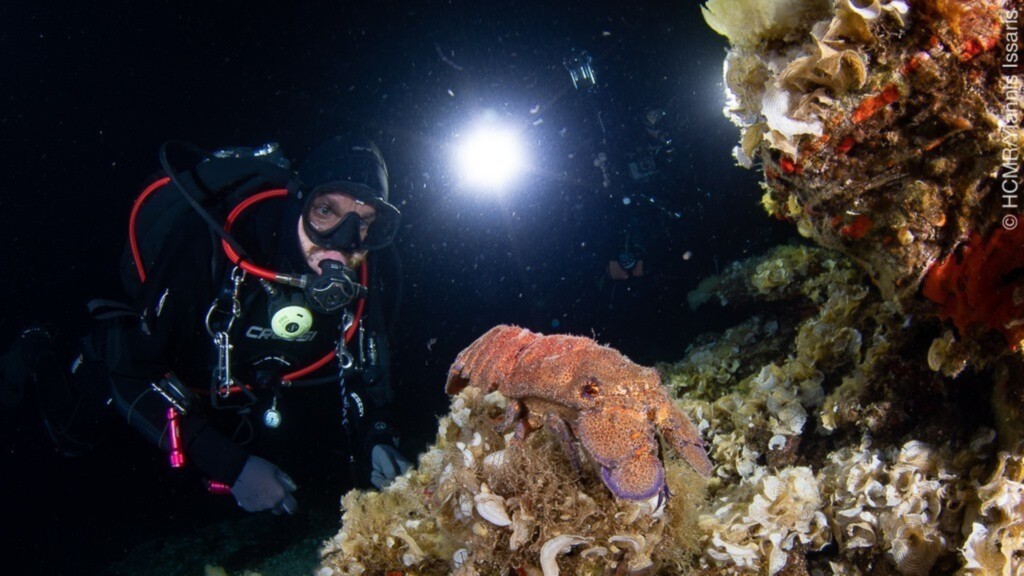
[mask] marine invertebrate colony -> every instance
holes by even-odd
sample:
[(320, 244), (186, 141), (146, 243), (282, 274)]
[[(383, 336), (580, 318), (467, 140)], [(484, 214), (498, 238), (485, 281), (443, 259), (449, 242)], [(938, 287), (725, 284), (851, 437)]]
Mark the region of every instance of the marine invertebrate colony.
[(665, 490), (664, 472), (659, 456), (659, 445), (653, 430), (658, 429), (670, 446), (701, 474), (707, 476), (711, 470), (700, 434), (686, 416), (668, 399), (657, 371), (634, 364), (617, 351), (600, 345), (588, 338), (562, 335), (544, 336), (519, 327), (501, 325), (491, 329), (458, 355), (450, 370), (446, 390), (451, 395), (468, 385), (477, 386), (489, 392), (496, 390), (511, 400), (504, 424), (506, 428), (516, 423), (516, 437), (522, 439), (531, 430), (547, 424), (561, 434), (567, 454), (576, 461), (571, 435), (579, 439), (584, 450), (600, 465), (602, 479), (617, 497), (642, 501)]
[(468, 386), (452, 397), (450, 413), (441, 419), (436, 440), (415, 467), (381, 492), (350, 491), (341, 501), (344, 512), (342, 530), (324, 545), (319, 576), (403, 574), (459, 576), (525, 574), (551, 576), (559, 574), (624, 574), (679, 573), (692, 562), (698, 536), (696, 510), (704, 495), (701, 478), (678, 458), (665, 462), (665, 479), (673, 497), (659, 502), (626, 500), (614, 497), (591, 469), (575, 473), (551, 429), (544, 427), (522, 440), (512, 441), (512, 434), (500, 434), (493, 425), (511, 402), (496, 391), (486, 394), (477, 386)]
[(986, 240), (975, 234), (954, 252), (930, 268), (923, 286), (923, 295), (941, 306), (941, 315), (951, 319), (961, 334), (970, 334), (971, 329), (978, 324), (1002, 332), (1011, 347), (1018, 348), (1024, 340), (1024, 285), (1015, 280), (1024, 270), (1024, 229), (1004, 230), (996, 229)]
[[(731, 265), (714, 283), (730, 305), (760, 302), (756, 314), (770, 318), (780, 302), (785, 304), (778, 330), (755, 330), (749, 321), (725, 332), (718, 340), (705, 335), (680, 363), (659, 366), (687, 412), (693, 414), (709, 443), (715, 467), (707, 504), (698, 520), (703, 532), (699, 564), (706, 574), (897, 574), (907, 575), (1014, 574), (1020, 552), (1020, 469), (1012, 456), (1000, 455), (1009, 465), (989, 476), (998, 437), (985, 408), (986, 379), (967, 373), (955, 381), (929, 366), (929, 343), (941, 329), (935, 319), (914, 322), (867, 284), (865, 274), (843, 256), (818, 248), (784, 246), (763, 256)], [(753, 349), (764, 364), (759, 370), (736, 359)]]
[[(1015, 4), (1001, 0), (770, 0), (757, 6), (749, 23), (738, 17), (751, 3), (744, 0), (712, 0), (706, 4), (705, 17), (711, 27), (727, 36), (733, 46), (725, 61), (726, 115), (742, 129), (736, 159), (749, 168), (756, 160), (764, 169), (764, 205), (771, 215), (794, 222), (801, 234), (826, 247), (843, 252), (865, 269), (886, 299), (913, 313), (938, 313), (952, 318), (962, 337), (976, 339), (986, 328), (1001, 331), (1013, 347), (1020, 342), (1024, 277), (1018, 255), (995, 256), (983, 241), (1018, 254), (1024, 245), (1021, 233), (994, 233), (1010, 207), (1004, 206), (999, 177), (1003, 157), (1017, 158), (1022, 145), (1019, 102), (1020, 78), (1001, 69), (1002, 31)], [(959, 266), (989, 280), (961, 288), (950, 285)], [(949, 265), (957, 252), (974, 253), (961, 264)], [(920, 297), (919, 289), (927, 276), (930, 301)], [(1011, 94), (1018, 94), (1016, 107), (1003, 101)], [(967, 305), (985, 310), (974, 314), (964, 312)]]
[[(993, 575), (1019, 573), (1024, 495), (1024, 443), (997, 453), (999, 440), (985, 407), (985, 380), (975, 375), (946, 376), (930, 367), (929, 343), (941, 328), (936, 320), (913, 322), (866, 283), (865, 274), (844, 256), (818, 248), (786, 246), (728, 268), (716, 284), (732, 303), (757, 302), (758, 320), (745, 322), (720, 336), (704, 335), (680, 363), (659, 365), (675, 405), (690, 417), (710, 446), (715, 468), (707, 483), (681, 458), (666, 458), (663, 468), (671, 499), (632, 500), (614, 497), (592, 465), (575, 469), (556, 429), (546, 425), (519, 439), (494, 423), (507, 421), (516, 399), (470, 384), (452, 397), (450, 413), (441, 419), (436, 441), (417, 466), (382, 492), (346, 494), (342, 531), (324, 546), (320, 576), (399, 573), (509, 576), (510, 568), (517, 574), (643, 574), (788, 575), (811, 574)], [(467, 361), (480, 379), (516, 372), (512, 344), (492, 349), (482, 344)], [(507, 337), (543, 341), (546, 337), (507, 327)], [(569, 409), (570, 398), (562, 392), (544, 410)]]

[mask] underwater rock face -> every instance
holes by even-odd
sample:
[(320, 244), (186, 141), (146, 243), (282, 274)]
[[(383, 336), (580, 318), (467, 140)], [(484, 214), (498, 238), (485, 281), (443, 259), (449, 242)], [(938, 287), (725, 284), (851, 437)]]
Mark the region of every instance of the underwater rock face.
[(505, 431), (515, 425), (515, 438), (523, 440), (529, 432), (546, 424), (559, 433), (571, 461), (577, 461), (574, 439), (578, 439), (586, 454), (600, 464), (601, 477), (610, 490), (619, 498), (641, 501), (665, 493), (664, 471), (659, 457), (660, 447), (654, 430), (659, 431), (669, 446), (703, 476), (710, 475), (711, 468), (699, 433), (686, 416), (668, 399), (657, 371), (634, 363), (617, 351), (584, 337), (561, 335), (544, 336), (519, 327), (503, 325), (491, 329), (459, 354), (449, 372), (446, 391), (453, 395), (468, 386), (480, 387), (487, 392), (498, 391), (511, 400), (502, 427)]
[(544, 427), (520, 441), (512, 441), (512, 435), (494, 430), (511, 401), (497, 392), (487, 393), (470, 385), (453, 397), (449, 414), (441, 419), (436, 443), (420, 456), (418, 465), (381, 492), (352, 491), (344, 496), (342, 530), (324, 545), (318, 576), (373, 574), (462, 575), (507, 575), (511, 569), (524, 574), (621, 574), (678, 573), (693, 564), (698, 536), (696, 507), (703, 499), (704, 480), (682, 461), (671, 460), (665, 463), (665, 479), (672, 498), (634, 501), (615, 498), (603, 484), (592, 464), (576, 472), (552, 431)]
[[(793, 222), (801, 234), (826, 247), (843, 252), (865, 269), (886, 299), (909, 311), (937, 313), (952, 317), (963, 338), (974, 339), (989, 330), (1001, 331), (1012, 348), (1024, 338), (1024, 263), (1020, 259), (1024, 238), (1019, 230), (999, 237), (1004, 216), (1020, 217), (1005, 207), (998, 174), (1017, 165), (1023, 134), (1019, 129), (1021, 78), (1000, 70), (1003, 27), (1014, 4), (996, 0), (833, 0), (775, 0), (758, 4), (744, 0), (711, 0), (705, 8), (705, 20), (733, 43), (725, 62), (726, 114), (741, 130), (740, 144), (734, 152), (739, 163), (750, 168), (756, 159), (764, 168), (764, 206), (771, 215)], [(992, 281), (957, 286), (949, 259), (962, 252), (972, 252), (974, 260), (958, 266), (978, 272)], [(928, 301), (918, 293), (925, 278), (929, 279)], [(1000, 259), (983, 246), (1000, 245)], [(966, 307), (979, 307), (987, 313), (964, 313)], [(1016, 93), (1016, 106), (1006, 101)]]
[[(508, 415), (511, 398), (468, 385), (453, 397), (449, 414), (441, 419), (436, 444), (420, 457), (419, 464), (382, 492), (351, 492), (345, 496), (342, 532), (325, 544), (319, 576), (398, 573), (475, 575), (552, 574), (861, 575), (869, 574), (1006, 576), (1024, 571), (1024, 443), (1009, 443), (996, 429), (986, 401), (999, 390), (998, 379), (967, 370), (955, 378), (929, 365), (954, 360), (951, 351), (933, 352), (932, 341), (948, 342), (937, 318), (914, 322), (870, 285), (863, 272), (843, 255), (818, 248), (783, 246), (757, 258), (731, 265), (715, 283), (732, 302), (761, 303), (756, 316), (723, 333), (701, 336), (680, 361), (658, 365), (675, 405), (690, 417), (708, 443), (714, 466), (708, 481), (680, 459), (665, 459), (668, 500), (631, 501), (615, 497), (601, 481), (598, 463), (586, 458), (576, 469), (556, 431), (544, 425), (519, 441), (495, 428)], [(772, 319), (771, 308), (785, 309), (785, 320)], [(1019, 373), (1007, 372), (1002, 379), (1018, 379)]]
[[(783, 305), (798, 319), (789, 339), (760, 327), (774, 320), (747, 321), (717, 337), (705, 336), (677, 363), (659, 365), (664, 381), (673, 388), (708, 440), (715, 468), (707, 505), (700, 509), (701, 553), (697, 564), (703, 574), (954, 574), (1015, 575), (1021, 572), (1022, 453), (1024, 445), (998, 436), (986, 401), (998, 386), (990, 375), (966, 373), (955, 379), (929, 365), (953, 360), (950, 351), (933, 352), (932, 340), (948, 343), (938, 320), (915, 321), (882, 298), (853, 263), (838, 254), (817, 248), (784, 246), (759, 257), (731, 265), (713, 282), (730, 303), (762, 303), (760, 314), (770, 315), (772, 307)], [(747, 360), (743, 350), (754, 350), (764, 364), (759, 370)]]

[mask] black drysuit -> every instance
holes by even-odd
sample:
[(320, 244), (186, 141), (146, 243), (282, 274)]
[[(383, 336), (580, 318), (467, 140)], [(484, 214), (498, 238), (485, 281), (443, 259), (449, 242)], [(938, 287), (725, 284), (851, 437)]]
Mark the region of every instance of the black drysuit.
[[(217, 349), (205, 325), (207, 313), (218, 292), (231, 288), (232, 267), (211, 228), (190, 210), (176, 220), (137, 295), (134, 307), (141, 315), (141, 321), (117, 322), (107, 332), (107, 353), (115, 405), (134, 427), (165, 451), (169, 449), (167, 410), (170, 404), (151, 386), (170, 372), (196, 393), (186, 414), (180, 418), (181, 438), (187, 460), (212, 480), (231, 485), (236, 481), (250, 453), (240, 443), (265, 432), (261, 418), (278, 393), (282, 401), (290, 394), (332, 393), (279, 386), (281, 376), (307, 366), (337, 347), (342, 314), (315, 316), (311, 331), (295, 342), (277, 338), (270, 329), (267, 292), (251, 275), (244, 281), (238, 298), (242, 312), (229, 329), (232, 377), (252, 390), (255, 400), (240, 392), (233, 393), (226, 404), (249, 403), (247, 410), (212, 408), (211, 385), (217, 361)], [(387, 410), (393, 396), (389, 372), (389, 356), (382, 305), (388, 287), (374, 266), (376, 253), (369, 258), (371, 280), (360, 329), (346, 347), (355, 358), (355, 365), (344, 373), (345, 417), (353, 439), (350, 448), (356, 458), (366, 459), (373, 445), (398, 441)], [(257, 265), (290, 274), (310, 272), (299, 247), (297, 235), (300, 201), (293, 196), (298, 187), (290, 173), (281, 171), (270, 181), (262, 183), (258, 177), (244, 178), (245, 186), (231, 185), (244, 190), (290, 187), (292, 194), (287, 198), (260, 201), (239, 218), (231, 232)], [(185, 184), (198, 196), (210, 181), (223, 185), (216, 166), (205, 165), (206, 179), (193, 171)], [(342, 379), (337, 359), (304, 378), (327, 380), (322, 386), (337, 390)], [(304, 417), (280, 408), (284, 420)], [(278, 286), (288, 296), (298, 289)], [(217, 311), (213, 319), (224, 321), (227, 316)]]

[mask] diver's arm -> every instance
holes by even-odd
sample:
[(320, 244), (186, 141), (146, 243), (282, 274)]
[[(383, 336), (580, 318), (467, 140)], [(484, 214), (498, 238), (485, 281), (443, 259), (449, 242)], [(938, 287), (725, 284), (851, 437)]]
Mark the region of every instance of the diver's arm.
[(390, 356), (386, 339), (381, 335), (370, 333), (377, 362), (364, 365), (362, 378), (365, 415), (356, 421), (360, 441), (358, 445), (362, 452), (361, 456), (369, 465), (369, 480), (377, 489), (382, 490), (413, 465), (398, 449), (399, 434), (392, 417), (391, 408), (393, 397), (390, 375)]
[(359, 368), (348, 373), (343, 381), (343, 411), (354, 457), (361, 462), (368, 462), (371, 451), (375, 445), (382, 444), (397, 446), (398, 434), (391, 412), (393, 397), (390, 375), (390, 356), (385, 339), (367, 330), (364, 342), (363, 363)]
[[(237, 479), (249, 456), (248, 452), (212, 428), (203, 416), (193, 413), (178, 416), (181, 444), (187, 457), (187, 462), (194, 465), (213, 480), (230, 485)], [(160, 377), (147, 378), (122, 373), (112, 375), (112, 396), (115, 406), (131, 425), (152, 443), (165, 451), (170, 452), (169, 426), (167, 413), (170, 403), (154, 389), (153, 383), (159, 381)]]
[(373, 352), (366, 355), (373, 357), (374, 361), (365, 363), (362, 372), (362, 394), (364, 401), (365, 417), (358, 420), (360, 428), (358, 436), (362, 441), (364, 456), (369, 454), (373, 447), (378, 444), (389, 444), (397, 447), (399, 436), (398, 431), (394, 424), (394, 420), (391, 408), (394, 400), (394, 393), (391, 381), (390, 358), (390, 351), (386, 337), (382, 333), (368, 332), (368, 347)]
[[(112, 330), (109, 337), (112, 396), (115, 406), (133, 427), (151, 442), (164, 450), (169, 450), (167, 409), (172, 406), (152, 385), (182, 367), (182, 363), (202, 360), (188, 357), (188, 343), (198, 338), (208, 338), (202, 325), (206, 307), (212, 299), (211, 262), (213, 251), (207, 230), (194, 223), (170, 238), (135, 303), (143, 318), (141, 322), (127, 323)], [(179, 419), (182, 444), (188, 461), (213, 479), (228, 484), (234, 483), (249, 455), (246, 451), (208, 425), (196, 406)], [(185, 382), (186, 387), (207, 384)]]

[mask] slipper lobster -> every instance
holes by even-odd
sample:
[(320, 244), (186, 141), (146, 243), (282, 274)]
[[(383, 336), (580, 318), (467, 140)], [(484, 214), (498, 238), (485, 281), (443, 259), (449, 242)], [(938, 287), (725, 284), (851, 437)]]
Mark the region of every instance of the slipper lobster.
[(530, 432), (547, 424), (560, 438), (575, 468), (581, 467), (574, 439), (599, 466), (602, 480), (617, 497), (630, 500), (645, 500), (667, 491), (656, 430), (668, 445), (698, 473), (707, 478), (713, 469), (699, 431), (668, 395), (656, 370), (635, 364), (619, 352), (585, 337), (562, 335), (543, 335), (515, 326), (499, 325), (485, 333), (459, 354), (450, 369), (446, 384), (446, 393), (456, 394), (467, 386), (477, 386), (488, 392), (496, 390), (511, 401), (501, 428), (508, 430), (515, 426), (515, 438), (522, 440)]

